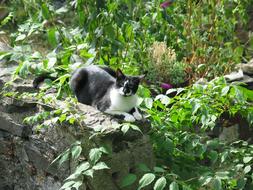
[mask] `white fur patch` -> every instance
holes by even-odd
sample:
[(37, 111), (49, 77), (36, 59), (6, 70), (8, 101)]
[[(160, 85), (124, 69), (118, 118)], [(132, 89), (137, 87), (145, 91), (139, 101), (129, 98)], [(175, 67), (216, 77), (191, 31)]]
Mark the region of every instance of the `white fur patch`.
[(138, 95), (127, 96), (127, 97), (121, 95), (121, 89), (115, 89), (115, 88), (111, 90), (110, 95), (111, 105), (109, 109), (110, 110), (115, 111), (128, 112), (132, 109), (137, 106)]

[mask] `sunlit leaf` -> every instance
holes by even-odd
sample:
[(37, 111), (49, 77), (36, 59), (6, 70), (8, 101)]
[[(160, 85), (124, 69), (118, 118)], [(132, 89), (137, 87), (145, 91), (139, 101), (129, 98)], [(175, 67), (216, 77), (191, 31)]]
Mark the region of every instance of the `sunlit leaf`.
[(163, 190), (165, 188), (166, 184), (166, 178), (164, 177), (160, 177), (162, 178), (159, 178), (156, 182), (154, 186), (154, 190)]
[(144, 175), (139, 181), (139, 185), (138, 190), (142, 189), (143, 187), (147, 186), (153, 182), (155, 178), (155, 175), (152, 173), (148, 173)]

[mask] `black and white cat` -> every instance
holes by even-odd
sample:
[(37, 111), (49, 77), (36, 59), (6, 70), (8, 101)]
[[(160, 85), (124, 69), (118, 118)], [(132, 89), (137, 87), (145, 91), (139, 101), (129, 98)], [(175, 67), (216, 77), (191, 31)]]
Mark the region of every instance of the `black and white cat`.
[(132, 122), (136, 120), (141, 120), (142, 116), (139, 112), (137, 106), (138, 101), (138, 97), (136, 94), (140, 81), (144, 76), (130, 76), (124, 75), (122, 71), (119, 69), (116, 71), (108, 67), (102, 66), (91, 65), (89, 66), (77, 69), (73, 74), (70, 80), (70, 86), (77, 98), (79, 102), (88, 105), (95, 107), (101, 111), (112, 115), (123, 116), (125, 121)]

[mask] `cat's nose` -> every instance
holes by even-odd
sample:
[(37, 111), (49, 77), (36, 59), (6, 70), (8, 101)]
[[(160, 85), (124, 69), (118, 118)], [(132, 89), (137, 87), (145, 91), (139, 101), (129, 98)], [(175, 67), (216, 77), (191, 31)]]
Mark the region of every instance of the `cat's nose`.
[(123, 90), (124, 94), (126, 94), (130, 93), (130, 90), (128, 88), (124, 88)]

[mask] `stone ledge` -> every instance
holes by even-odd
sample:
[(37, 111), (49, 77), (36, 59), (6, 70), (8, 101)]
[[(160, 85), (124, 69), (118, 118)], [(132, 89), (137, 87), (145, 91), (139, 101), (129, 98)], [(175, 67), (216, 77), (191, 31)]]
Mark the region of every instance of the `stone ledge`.
[[(91, 148), (97, 147), (106, 144), (112, 148), (112, 155), (101, 157), (111, 169), (95, 172), (93, 180), (89, 177), (87, 183), (90, 190), (115, 190), (119, 189), (120, 182), (129, 172), (134, 173), (139, 177), (143, 174), (137, 169), (137, 165), (144, 162), (148, 167), (153, 168), (155, 162), (151, 144), (147, 133), (150, 128), (150, 124), (147, 120), (135, 123), (143, 132), (143, 134), (137, 131), (130, 130), (124, 135), (119, 129), (112, 126), (121, 124), (121, 121), (100, 112), (92, 107), (81, 104), (77, 105), (80, 112), (85, 113), (85, 117), (83, 121), (84, 126), (83, 128), (65, 125), (61, 126), (52, 126), (45, 129), (39, 133), (33, 130), (34, 126), (25, 126), (22, 122), (24, 118), (38, 112), (40, 106), (35, 103), (32, 103), (5, 98), (1, 98), (0, 105), (0, 172), (0, 189), (11, 190), (11, 189), (20, 190), (58, 190), (62, 184), (64, 179), (69, 175), (77, 163), (66, 164), (61, 168), (49, 166), (53, 159), (73, 143), (78, 140), (83, 142), (83, 148), (82, 157), (87, 158)], [(31, 85), (21, 82), (15, 85), (15, 90), (22, 91), (32, 90)], [(98, 126), (106, 126), (106, 130), (90, 140), (90, 136)], [(9, 74), (0, 75), (0, 89), (9, 79)], [(133, 186), (123, 189), (128, 190), (136, 189), (137, 181)], [(58, 101), (59, 105), (64, 107), (64, 102)]]

